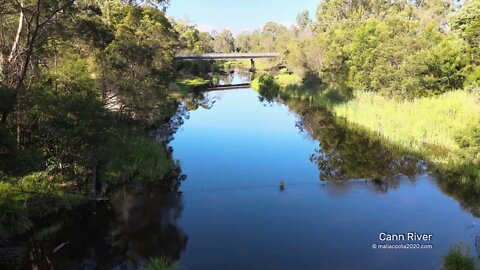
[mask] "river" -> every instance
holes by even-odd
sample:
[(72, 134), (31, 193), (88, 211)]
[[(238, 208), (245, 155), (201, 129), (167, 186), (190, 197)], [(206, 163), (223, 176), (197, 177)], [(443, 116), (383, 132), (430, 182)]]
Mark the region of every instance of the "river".
[[(227, 269), (231, 270), (250, 269), (440, 269), (443, 258), (453, 246), (461, 241), (475, 255), (475, 239), (480, 233), (479, 222), (471, 206), (461, 202), (443, 188), (424, 163), (410, 156), (396, 154), (385, 148), (380, 141), (368, 137), (360, 130), (352, 129), (322, 110), (309, 107), (308, 103), (294, 100), (275, 100), (267, 101), (252, 89), (208, 92), (205, 96), (206, 104), (191, 111), (170, 143), (174, 156), (179, 162), (186, 179), (181, 183), (179, 195), (166, 196), (152, 191), (119, 190), (113, 197), (111, 204), (85, 216), (80, 213), (83, 226), (74, 223), (52, 242), (59, 244), (68, 239), (68, 244), (51, 258), (58, 269), (74, 264), (85, 266), (81, 269), (132, 269), (140, 261), (149, 257), (166, 256), (178, 260), (182, 269)], [(405, 235), (409, 233), (428, 234), (430, 239), (425, 241), (382, 241), (379, 237), (388, 234)], [(372, 245), (411, 244), (411, 249), (383, 249)], [(238, 82), (240, 78), (234, 77), (232, 82)], [(425, 244), (428, 248), (417, 248)]]
[[(356, 159), (375, 156), (368, 168), (354, 168), (354, 170), (379, 170), (373, 173), (391, 177), (387, 182), (380, 184), (362, 179), (321, 181), (319, 167), (310, 159), (311, 155), (322, 151), (322, 146), (315, 136), (299, 129), (300, 117), (285, 104), (277, 102), (269, 103), (259, 101), (259, 95), (253, 89), (211, 92), (208, 98), (213, 104), (212, 108), (193, 111), (171, 144), (184, 172), (188, 178), (182, 185), (184, 209), (179, 223), (188, 236), (188, 243), (180, 263), (190, 269), (407, 269), (413, 266), (417, 269), (435, 269), (441, 266), (442, 258), (453, 244), (459, 241), (472, 244), (478, 230), (478, 219), (462, 209), (458, 202), (441, 192), (434, 179), (425, 172), (408, 176), (392, 171), (392, 166), (385, 166), (384, 152), (376, 147), (354, 147), (362, 151), (349, 153)], [(432, 249), (400, 250), (381, 250), (372, 248), (372, 244), (382, 244), (378, 236), (381, 232), (401, 234), (412, 232), (433, 234), (431, 241), (399, 241), (405, 243), (433, 244)], [(341, 166), (349, 166), (348, 162), (341, 161), (337, 169), (346, 170)], [(285, 189), (280, 191), (280, 181), (284, 181)], [(349, 143), (366, 143), (361, 139)]]

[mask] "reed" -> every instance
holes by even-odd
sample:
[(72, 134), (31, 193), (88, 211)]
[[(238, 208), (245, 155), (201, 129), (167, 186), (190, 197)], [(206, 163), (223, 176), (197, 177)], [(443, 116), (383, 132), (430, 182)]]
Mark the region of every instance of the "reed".
[(388, 140), (405, 148), (424, 153), (427, 158), (437, 163), (442, 163), (455, 161), (463, 150), (460, 146), (458, 138), (469, 132), (474, 127), (480, 124), (480, 90), (457, 90), (438, 96), (418, 98), (412, 101), (399, 101), (387, 98), (371, 92), (357, 92), (352, 99), (347, 102), (334, 105), (332, 110), (337, 116), (346, 118), (348, 122), (354, 123), (370, 131), (376, 132)]

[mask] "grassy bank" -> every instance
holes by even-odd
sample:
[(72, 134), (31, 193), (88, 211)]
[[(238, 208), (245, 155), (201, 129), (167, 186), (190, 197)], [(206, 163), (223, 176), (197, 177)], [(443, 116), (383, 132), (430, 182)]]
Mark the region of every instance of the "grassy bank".
[[(480, 123), (480, 91), (459, 90), (433, 97), (420, 98), (413, 101), (405, 101), (399, 102), (373, 93), (361, 92), (355, 93), (353, 100), (333, 106), (332, 111), (338, 116), (346, 118), (350, 122), (358, 124), (385, 137), (389, 140), (404, 147), (420, 151), (429, 146), (436, 146), (446, 150), (450, 155), (462, 150), (459, 144), (458, 137), (462, 134)], [(440, 161), (438, 156), (430, 155), (429, 159)]]
[(257, 79), (252, 83), (252, 87), (262, 92), (262, 87), (278, 88), (276, 95), (289, 98), (308, 99), (314, 104), (325, 107), (337, 116), (345, 118), (348, 122), (364, 128), (367, 132), (378, 135), (390, 143), (431, 162), (444, 172), (453, 173), (451, 179), (458, 182), (473, 184), (476, 188), (480, 188), (480, 90), (476, 88), (452, 91), (438, 96), (424, 97), (409, 101), (401, 101), (387, 98), (378, 94), (369, 92), (356, 92), (349, 100), (341, 101), (330, 91), (312, 90), (300, 85), (299, 77), (289, 74), (281, 74), (274, 77), (272, 82), (265, 79)]
[(189, 78), (178, 79), (173, 83), (171, 83), (169, 87), (170, 95), (174, 97), (179, 97), (184, 96), (196, 89), (201, 89), (209, 87), (211, 83), (211, 81), (203, 78), (201, 77), (193, 77)]
[(369, 131), (375, 132), (387, 140), (433, 163), (446, 172), (453, 173), (453, 181), (458, 181), (467, 184), (473, 184), (476, 188), (480, 188), (480, 134), (478, 128), (480, 124), (480, 90), (459, 90), (446, 93), (438, 96), (418, 98), (412, 101), (396, 101), (373, 93), (357, 92), (350, 101), (332, 106), (332, 110), (337, 116), (345, 118), (349, 122), (357, 124)]

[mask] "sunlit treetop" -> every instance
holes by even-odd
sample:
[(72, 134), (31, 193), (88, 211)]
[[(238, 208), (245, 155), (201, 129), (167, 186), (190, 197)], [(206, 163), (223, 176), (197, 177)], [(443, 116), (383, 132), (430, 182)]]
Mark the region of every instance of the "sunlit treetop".
[(170, 0), (121, 0), (124, 2), (130, 4), (144, 5), (148, 5), (161, 9), (166, 10), (167, 6), (168, 7)]

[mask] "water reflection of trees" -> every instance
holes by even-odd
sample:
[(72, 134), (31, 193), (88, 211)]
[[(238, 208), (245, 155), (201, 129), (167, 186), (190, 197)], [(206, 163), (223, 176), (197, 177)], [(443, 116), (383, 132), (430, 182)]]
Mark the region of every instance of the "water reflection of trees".
[[(448, 180), (450, 179), (440, 179), (437, 184), (443, 192), (447, 194), (451, 197), (460, 202), (461, 207), (472, 214), (472, 215), (480, 219), (480, 191), (476, 189), (473, 189), (464, 185), (460, 184), (460, 179)], [(437, 176), (440, 178), (442, 176)]]
[(287, 104), (290, 110), (296, 113), (299, 117), (297, 124), (298, 128), (314, 139), (320, 142), (319, 147), (311, 157), (311, 160), (317, 164), (320, 171), (321, 178), (327, 180), (366, 179), (373, 179), (377, 181), (385, 179), (391, 179), (397, 175), (415, 176), (421, 168), (419, 160), (408, 155), (403, 155), (396, 153), (384, 146), (382, 142), (367, 135), (363, 132), (347, 126), (338, 119), (335, 119), (331, 114), (324, 110), (309, 105), (305, 102), (297, 100), (287, 100)]
[(151, 135), (155, 137), (157, 141), (162, 142), (166, 144), (173, 140), (177, 130), (182, 126), (185, 120), (189, 118), (190, 112), (201, 108), (209, 110), (213, 105), (216, 101), (207, 94), (200, 92), (193, 92), (182, 98), (181, 104), (177, 104), (177, 111), (170, 119), (167, 123), (161, 126), (157, 127), (152, 127), (151, 131)]
[(327, 183), (322, 184), (322, 188), (330, 195), (334, 197), (341, 197), (349, 195), (351, 191), (358, 187), (366, 190), (374, 194), (383, 194), (387, 193), (391, 190), (394, 190), (400, 187), (401, 183), (405, 183), (405, 181), (413, 182), (416, 178), (401, 179), (403, 178), (393, 178), (385, 181), (358, 180), (343, 180), (329, 181), (327, 185)]
[[(297, 127), (311, 137), (319, 142), (319, 148), (311, 156), (311, 160), (316, 163), (319, 169), (321, 180), (332, 180), (328, 186), (329, 192), (340, 195), (353, 187), (351, 182), (345, 181), (351, 179), (369, 179), (374, 180), (364, 182), (372, 190), (379, 192), (386, 192), (391, 189), (398, 188), (401, 182), (397, 176), (404, 175), (407, 181), (415, 181), (417, 175), (427, 169), (426, 163), (414, 157), (408, 150), (392, 144), (382, 139), (380, 135), (370, 134), (364, 130), (355, 126), (347, 124), (344, 120), (333, 117), (330, 113), (317, 107), (310, 105), (308, 101), (284, 97), (280, 102), (286, 103), (291, 111), (298, 115)], [(476, 217), (480, 217), (480, 191), (461, 184), (461, 178), (449, 179), (436, 172), (435, 167), (429, 167), (429, 173), (435, 177), (437, 184), (444, 193), (460, 202), (461, 207)]]
[[(90, 206), (81, 211), (76, 212), (61, 220), (62, 227), (60, 231), (45, 239), (43, 243), (45, 250), (49, 253), (61, 244), (66, 243), (58, 252), (49, 255), (50, 264), (57, 269), (134, 269), (146, 260), (155, 257), (164, 257), (174, 260), (178, 260), (181, 254), (185, 250), (188, 238), (177, 224), (183, 209), (182, 195), (177, 193), (166, 194), (151, 188), (135, 188), (129, 187), (117, 191), (112, 196), (111, 202), (99, 205), (95, 207)], [(46, 265), (46, 262), (38, 262), (39, 266)]]
[(112, 205), (115, 212), (115, 221), (113, 224), (111, 233), (112, 241), (112, 247), (117, 250), (122, 257), (125, 263), (142, 261), (145, 258), (165, 256), (171, 259), (179, 259), (181, 252), (185, 249), (187, 241), (187, 237), (177, 225), (177, 220), (180, 218), (183, 207), (180, 194), (161, 195), (152, 193), (148, 194), (132, 194), (124, 190), (117, 193), (112, 200)]
[(226, 85), (234, 83), (235, 80), (240, 82), (242, 83), (246, 83), (250, 82), (253, 78), (254, 74), (249, 71), (248, 69), (237, 68), (228, 72), (220, 73), (214, 75), (215, 78), (214, 81), (218, 81), (219, 86), (220, 85)]

